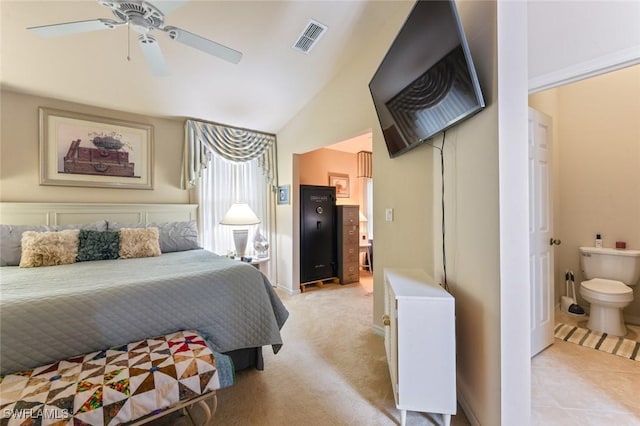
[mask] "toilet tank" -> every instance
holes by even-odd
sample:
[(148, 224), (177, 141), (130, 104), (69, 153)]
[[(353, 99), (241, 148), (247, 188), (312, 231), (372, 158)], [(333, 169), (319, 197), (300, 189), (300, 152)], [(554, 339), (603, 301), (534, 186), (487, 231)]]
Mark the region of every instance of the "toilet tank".
[(587, 279), (601, 278), (620, 281), (628, 285), (635, 285), (640, 278), (640, 250), (622, 250), (610, 248), (579, 247), (581, 269)]

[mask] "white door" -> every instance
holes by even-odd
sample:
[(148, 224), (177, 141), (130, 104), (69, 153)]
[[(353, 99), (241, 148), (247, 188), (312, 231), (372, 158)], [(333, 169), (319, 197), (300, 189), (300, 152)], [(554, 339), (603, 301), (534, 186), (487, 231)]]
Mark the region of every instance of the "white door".
[(530, 241), (531, 334), (531, 357), (553, 343), (554, 335), (554, 275), (553, 246), (561, 243), (553, 235), (551, 176), (551, 149), (552, 137), (551, 118), (529, 107), (529, 124), (528, 131), (530, 215), (529, 223)]

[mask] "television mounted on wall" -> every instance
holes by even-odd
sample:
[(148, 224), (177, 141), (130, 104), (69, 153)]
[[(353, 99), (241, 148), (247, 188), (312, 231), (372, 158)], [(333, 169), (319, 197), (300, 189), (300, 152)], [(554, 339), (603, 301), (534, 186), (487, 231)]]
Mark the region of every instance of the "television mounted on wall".
[(417, 1), (369, 84), (370, 90), (390, 157), (399, 156), (480, 111), (486, 106), (471, 56), (454, 0), (436, 1)]

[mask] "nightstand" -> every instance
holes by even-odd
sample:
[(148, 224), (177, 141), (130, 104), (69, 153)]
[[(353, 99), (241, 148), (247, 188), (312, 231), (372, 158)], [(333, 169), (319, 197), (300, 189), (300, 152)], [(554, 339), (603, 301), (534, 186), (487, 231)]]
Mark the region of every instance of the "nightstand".
[[(266, 273), (266, 269), (267, 263), (270, 259), (270, 257), (265, 257), (261, 258), (253, 256), (250, 262), (243, 262), (246, 263), (250, 264), (253, 266), (257, 269), (264, 273)], [(239, 257), (237, 257), (233, 260), (241, 261)]]
[(252, 257), (252, 258), (251, 262), (247, 262), (249, 263), (258, 269), (261, 269), (261, 265), (269, 261), (270, 259), (270, 257), (266, 257), (260, 258), (256, 257)]
[(372, 268), (371, 257), (370, 252), (372, 244), (370, 243), (361, 243), (359, 247), (359, 251), (360, 253), (364, 253), (364, 262), (361, 266), (363, 270), (367, 270), (372, 273)]

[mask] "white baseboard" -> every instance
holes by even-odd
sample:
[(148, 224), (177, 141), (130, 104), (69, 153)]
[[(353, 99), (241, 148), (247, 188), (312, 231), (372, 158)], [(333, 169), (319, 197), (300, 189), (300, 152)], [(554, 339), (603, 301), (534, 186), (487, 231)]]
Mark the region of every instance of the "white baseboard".
[(371, 328), (374, 334), (384, 337), (385, 333), (384, 327), (374, 324)]
[(631, 324), (634, 325), (640, 325), (640, 317), (633, 315), (624, 315), (624, 319), (625, 323)]
[(457, 382), (457, 399), (458, 403), (462, 409), (470, 424), (474, 426), (480, 426), (480, 423), (468, 402), (468, 401), (465, 397), (465, 393), (463, 389), (464, 387), (458, 379)]
[(288, 287), (282, 286), (284, 285), (277, 284), (277, 286), (276, 287), (281, 290), (290, 295), (294, 295), (301, 294), (301, 293), (300, 289), (294, 290)]
[[(640, 326), (640, 316), (624, 314), (624, 322), (628, 324), (636, 325)], [(586, 305), (588, 306), (583, 306), (584, 309), (586, 314), (589, 315), (590, 310), (588, 304)], [(561, 309), (559, 304), (558, 304), (554, 306), (557, 311)]]

